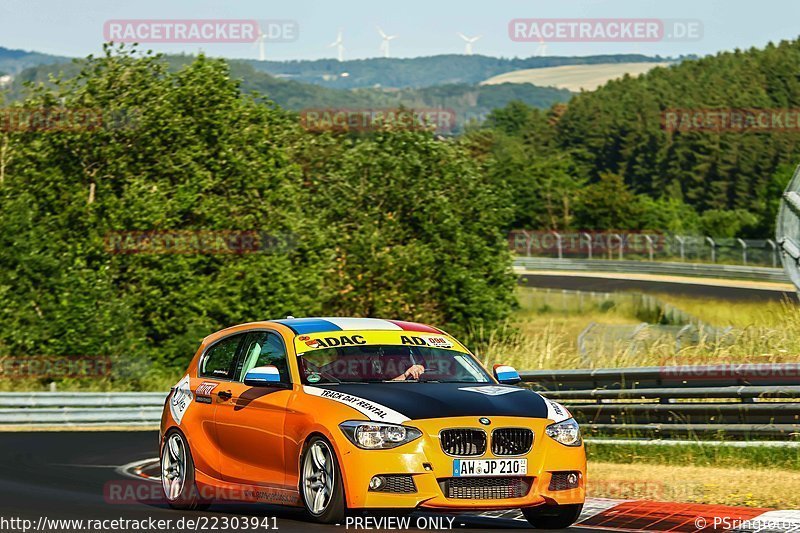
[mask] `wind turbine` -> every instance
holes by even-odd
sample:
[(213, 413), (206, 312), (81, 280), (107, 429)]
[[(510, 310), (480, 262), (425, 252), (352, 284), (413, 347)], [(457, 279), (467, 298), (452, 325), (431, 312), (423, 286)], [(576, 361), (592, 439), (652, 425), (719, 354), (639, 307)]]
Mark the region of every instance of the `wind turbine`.
[(543, 39), (540, 34), (539, 39), (539, 45), (537, 49), (537, 55), (541, 57), (545, 57), (547, 52), (547, 45)]
[(344, 59), (344, 55), (343, 36), (342, 31), (340, 28), (337, 34), (337, 38), (334, 42), (329, 45), (330, 48), (337, 47), (337, 53), (338, 61), (342, 62)]
[(390, 57), (390, 41), (395, 39), (399, 36), (395, 35), (387, 35), (380, 27), (376, 27), (382, 39), (382, 42), (380, 46), (380, 50), (383, 54), (383, 57), (387, 58)]
[(474, 42), (478, 41), (483, 35), (479, 35), (474, 37), (468, 37), (462, 33), (457, 33), (465, 42), (465, 49), (464, 54), (470, 56), (468, 55), (473, 55), (473, 50), (472, 46)]
[(262, 32), (259, 32), (258, 38), (254, 41), (253, 45), (258, 46), (259, 54), (259, 61), (266, 61), (265, 46), (265, 41), (268, 35)]

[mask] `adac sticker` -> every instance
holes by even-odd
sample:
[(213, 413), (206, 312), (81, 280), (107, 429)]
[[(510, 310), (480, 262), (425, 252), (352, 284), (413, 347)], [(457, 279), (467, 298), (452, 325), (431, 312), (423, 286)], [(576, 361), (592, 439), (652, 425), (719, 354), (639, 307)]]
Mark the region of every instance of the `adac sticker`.
[(452, 350), (468, 353), (466, 349), (449, 336), (445, 334), (396, 330), (361, 330), (359, 331), (335, 332), (326, 332), (309, 335), (298, 335), (295, 339), (295, 347), (298, 354), (305, 353), (310, 350), (336, 348), (363, 345), (405, 345)]
[(190, 378), (188, 374), (184, 378), (175, 385), (173, 392), (170, 398), (170, 411), (172, 416), (176, 423), (180, 425), (183, 417), (192, 402), (193, 396), (190, 386)]
[(453, 344), (449, 339), (439, 336), (425, 336), (401, 335), (401, 343), (404, 344), (422, 346), (427, 346), (437, 348), (452, 348)]
[[(356, 335), (344, 335), (330, 336), (312, 339), (307, 338), (303, 341), (308, 346), (312, 348), (327, 348), (352, 345), (361, 345), (366, 344), (366, 341), (362, 335), (354, 334)], [(302, 338), (297, 339), (302, 340)]]

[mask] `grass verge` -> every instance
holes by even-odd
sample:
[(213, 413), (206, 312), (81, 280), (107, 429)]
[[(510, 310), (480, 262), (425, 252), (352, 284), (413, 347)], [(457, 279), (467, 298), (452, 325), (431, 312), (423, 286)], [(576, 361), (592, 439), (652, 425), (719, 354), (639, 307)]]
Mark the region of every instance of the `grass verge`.
[(673, 445), (611, 444), (592, 442), (586, 444), (588, 461), (604, 463), (661, 465), (668, 466), (684, 466), (689, 464), (699, 467), (738, 468), (767, 468), (800, 472), (800, 447), (789, 448), (773, 447), (752, 447), (716, 446), (697, 444)]
[(645, 499), (659, 501), (697, 503), (787, 509), (800, 508), (800, 472), (765, 468), (729, 468), (700, 466), (640, 464), (622, 464), (615, 462), (590, 461), (588, 468), (587, 494), (591, 497), (601, 497), (619, 499)]

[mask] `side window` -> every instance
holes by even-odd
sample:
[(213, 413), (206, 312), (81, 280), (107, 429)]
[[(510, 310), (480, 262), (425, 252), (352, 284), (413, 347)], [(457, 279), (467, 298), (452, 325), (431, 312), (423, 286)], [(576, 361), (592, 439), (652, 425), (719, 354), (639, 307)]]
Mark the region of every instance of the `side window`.
[(290, 378), (286, 352), (283, 341), (280, 335), (272, 332), (261, 331), (251, 333), (247, 337), (238, 374), (238, 381), (243, 381), (247, 372), (253, 368), (261, 366), (271, 365), (278, 368), (282, 382), (289, 383)]
[(231, 379), (233, 375), (234, 365), (238, 346), (243, 336), (242, 334), (230, 337), (219, 342), (213, 346), (206, 352), (201, 360), (199, 376), (204, 377), (223, 379)]

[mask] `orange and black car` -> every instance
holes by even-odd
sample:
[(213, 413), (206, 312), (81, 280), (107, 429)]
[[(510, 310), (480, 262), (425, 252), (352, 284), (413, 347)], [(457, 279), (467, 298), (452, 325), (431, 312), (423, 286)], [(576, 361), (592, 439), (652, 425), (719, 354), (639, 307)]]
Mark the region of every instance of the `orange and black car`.
[(520, 509), (535, 527), (565, 528), (578, 519), (585, 497), (585, 453), (578, 425), (564, 407), (516, 384), (521, 380), (514, 368), (497, 365), (490, 374), (460, 342), (437, 328), (411, 322), (356, 318), (290, 318), (240, 325), (217, 332), (204, 339), (182, 380), (173, 387), (164, 409), (161, 426), (161, 462), (163, 486), (167, 500), (176, 508), (197, 508), (222, 499), (302, 506), (314, 521), (339, 523), (347, 511), (378, 509), (448, 511)]

